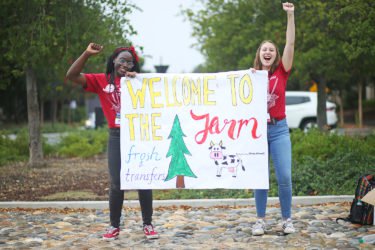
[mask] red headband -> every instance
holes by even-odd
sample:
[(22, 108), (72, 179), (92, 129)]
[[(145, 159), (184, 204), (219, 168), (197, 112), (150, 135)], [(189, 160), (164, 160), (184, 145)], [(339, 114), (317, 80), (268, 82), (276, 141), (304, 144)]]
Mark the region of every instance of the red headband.
[(116, 53), (123, 51), (127, 51), (131, 52), (131, 53), (133, 56), (136, 62), (139, 62), (139, 58), (135, 50), (134, 46), (129, 46), (131, 47), (121, 47), (116, 49), (115, 52)]

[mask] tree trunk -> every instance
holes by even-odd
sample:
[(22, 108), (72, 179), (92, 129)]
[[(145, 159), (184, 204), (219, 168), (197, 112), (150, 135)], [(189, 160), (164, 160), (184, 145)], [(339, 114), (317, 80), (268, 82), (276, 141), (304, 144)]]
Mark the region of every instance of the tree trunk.
[(40, 122), (41, 122), (40, 126), (43, 127), (44, 123), (44, 102), (41, 98), (40, 103), (41, 103), (40, 108)]
[(61, 104), (60, 111), (60, 121), (61, 123), (65, 123), (64, 108), (64, 101), (66, 100), (60, 100), (60, 106)]
[(35, 167), (43, 165), (43, 154), (41, 137), (40, 128), (40, 117), (38, 101), (37, 92), (37, 87), (35, 74), (33, 69), (29, 66), (26, 70), (26, 75), (27, 97), (28, 122), (29, 134), (29, 163), (28, 163), (30, 167)]
[(341, 127), (343, 127), (345, 123), (344, 118), (344, 111), (342, 97), (342, 91), (333, 91), (333, 95), (334, 101), (338, 106), (339, 110), (339, 123)]
[(52, 103), (52, 124), (54, 125), (57, 121), (57, 106), (58, 104), (56, 98), (53, 98)]
[(72, 122), (71, 115), (71, 110), (69, 106), (68, 107), (68, 123), (70, 126)]
[(363, 117), (362, 100), (362, 95), (363, 83), (361, 78), (358, 83), (358, 122), (359, 128), (362, 128), (363, 126)]
[(326, 131), (327, 129), (327, 124), (326, 105), (326, 82), (324, 78), (321, 78), (318, 84), (318, 91), (317, 96), (318, 94), (317, 101), (317, 121), (318, 127), (320, 131)]
[(185, 188), (184, 180), (184, 176), (180, 175), (178, 175), (176, 179), (176, 188)]
[(340, 126), (343, 127), (345, 123), (344, 117), (344, 113), (343, 102), (341, 96), (338, 96), (339, 112)]

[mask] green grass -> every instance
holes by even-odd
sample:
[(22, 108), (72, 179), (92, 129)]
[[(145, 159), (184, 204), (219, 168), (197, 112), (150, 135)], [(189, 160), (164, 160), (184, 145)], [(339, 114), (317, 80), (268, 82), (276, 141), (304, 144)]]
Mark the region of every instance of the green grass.
[(41, 198), (42, 201), (57, 201), (70, 200), (68, 201), (75, 200), (99, 200), (102, 198), (101, 197), (90, 191), (68, 191), (66, 192), (61, 192), (52, 194)]
[[(60, 201), (67, 200), (71, 201), (78, 200), (108, 200), (108, 198), (104, 196), (99, 196), (89, 190), (83, 190), (81, 191), (72, 191), (60, 192), (48, 195), (40, 198), (43, 201)], [(127, 200), (137, 200), (138, 198), (138, 192), (136, 191), (125, 191), (124, 199)]]
[[(206, 190), (208, 189), (194, 190), (178, 190), (172, 189), (170, 190), (153, 190), (153, 196), (154, 200), (186, 199), (208, 199), (243, 198), (253, 198), (252, 190), (238, 190), (218, 189), (214, 189)], [(108, 198), (103, 196), (99, 196), (91, 191), (87, 190), (80, 191), (74, 191), (60, 192), (45, 196), (40, 198), (43, 201), (60, 201), (67, 200), (71, 201), (78, 200), (108, 200)], [(129, 191), (125, 191), (124, 200), (138, 200), (138, 191), (130, 190)]]

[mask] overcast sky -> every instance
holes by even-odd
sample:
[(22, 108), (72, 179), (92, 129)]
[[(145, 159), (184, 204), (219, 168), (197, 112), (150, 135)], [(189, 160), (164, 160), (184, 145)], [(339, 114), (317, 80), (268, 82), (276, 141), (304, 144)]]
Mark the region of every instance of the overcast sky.
[(181, 6), (195, 9), (199, 8), (199, 3), (193, 0), (133, 0), (132, 2), (143, 10), (142, 12), (135, 10), (130, 17), (131, 22), (138, 34), (138, 35), (130, 38), (135, 46), (144, 46), (144, 54), (146, 61), (144, 68), (156, 73), (154, 65), (164, 64), (169, 65), (167, 73), (191, 73), (195, 67), (203, 62), (203, 57), (196, 49), (191, 47), (196, 41), (191, 35), (192, 29), (189, 21), (184, 19), (180, 12)]

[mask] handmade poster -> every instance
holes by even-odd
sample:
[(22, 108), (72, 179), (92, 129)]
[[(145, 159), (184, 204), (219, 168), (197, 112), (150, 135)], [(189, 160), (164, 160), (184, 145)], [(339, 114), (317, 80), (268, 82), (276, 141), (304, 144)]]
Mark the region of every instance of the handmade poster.
[[(373, 190), (367, 193), (362, 199), (362, 201), (370, 204), (375, 206), (375, 189), (373, 189)], [(375, 225), (375, 211), (374, 209), (373, 221), (373, 225)]]
[(121, 136), (121, 189), (173, 189), (177, 188), (194, 189), (214, 189), (218, 188), (233, 189), (268, 189), (267, 108), (267, 71), (258, 71), (254, 74), (248, 70), (240, 71), (213, 73), (191, 74), (139, 74), (134, 78), (121, 78), (121, 112), (120, 116)]
[(367, 193), (362, 199), (362, 201), (370, 204), (375, 206), (375, 189), (373, 189), (373, 190)]

